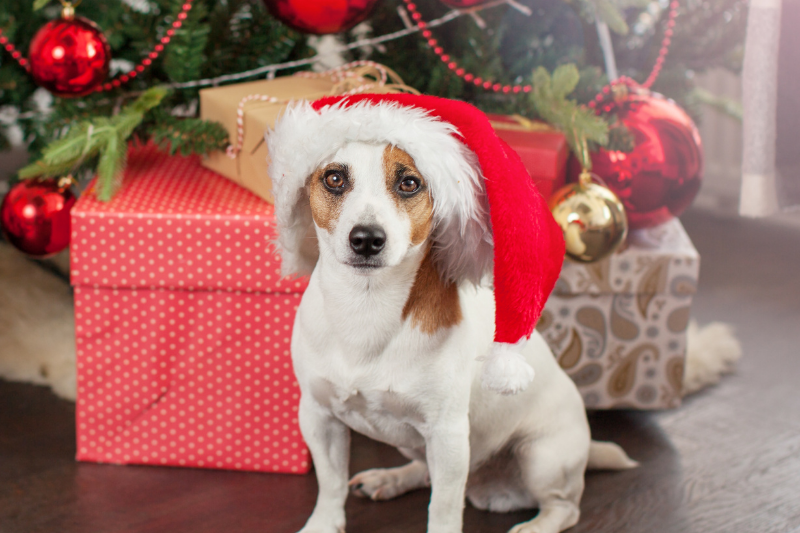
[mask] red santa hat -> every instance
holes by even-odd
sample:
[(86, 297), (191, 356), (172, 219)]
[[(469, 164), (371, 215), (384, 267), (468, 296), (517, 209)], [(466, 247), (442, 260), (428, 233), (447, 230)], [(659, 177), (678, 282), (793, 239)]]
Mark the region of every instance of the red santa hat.
[(266, 137), (271, 161), (270, 169), (279, 231), (279, 245), (285, 274), (304, 274), (313, 270), (318, 251), (307, 246), (313, 225), (304, 191), (306, 179), (325, 159), (349, 142), (389, 143), (409, 153), (431, 189), (434, 205), (434, 259), (443, 277), (458, 282), (466, 279), (476, 283), (492, 271), (496, 308), (494, 345), (484, 359), (482, 380), (484, 387), (509, 395), (525, 389), (533, 378), (533, 370), (520, 354), (521, 345), (530, 336), (559, 275), (565, 252), (562, 232), (516, 153), (496, 135), (489, 121), (480, 110), (464, 102), (428, 96), (405, 94), (367, 94), (354, 96), (324, 98), (313, 103), (301, 102), (290, 105)]

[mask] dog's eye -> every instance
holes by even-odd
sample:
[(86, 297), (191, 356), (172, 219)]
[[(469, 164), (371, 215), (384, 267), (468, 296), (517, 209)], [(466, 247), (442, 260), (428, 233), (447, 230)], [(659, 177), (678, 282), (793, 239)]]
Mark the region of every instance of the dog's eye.
[(417, 178), (411, 177), (406, 177), (399, 183), (399, 190), (404, 193), (408, 194), (416, 192), (421, 186), (420, 182)]
[(328, 189), (340, 189), (344, 187), (345, 183), (344, 177), (341, 173), (337, 171), (333, 171), (326, 174), (324, 178), (324, 183)]

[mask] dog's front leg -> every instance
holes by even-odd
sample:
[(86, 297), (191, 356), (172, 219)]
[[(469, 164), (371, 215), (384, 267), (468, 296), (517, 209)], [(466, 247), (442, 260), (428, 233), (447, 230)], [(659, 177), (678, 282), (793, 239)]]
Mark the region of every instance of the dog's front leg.
[(300, 533), (343, 533), (345, 525), (344, 505), (348, 494), (348, 471), (350, 440), (350, 429), (317, 403), (313, 398), (303, 395), (299, 407), (299, 422), (302, 434), (311, 452), (318, 483), (318, 497), (313, 513)]
[(461, 533), (465, 495), (465, 488), (469, 471), (470, 450), (469, 445), (469, 419), (464, 415), (463, 420), (449, 421), (434, 429), (430, 438), (426, 440), (426, 457), (430, 474), (432, 493), (429, 509), (428, 533)]

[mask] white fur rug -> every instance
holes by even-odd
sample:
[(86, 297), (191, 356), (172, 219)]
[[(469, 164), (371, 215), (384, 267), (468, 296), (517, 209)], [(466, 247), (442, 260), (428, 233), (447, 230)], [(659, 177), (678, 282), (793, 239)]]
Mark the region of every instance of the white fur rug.
[[(0, 378), (50, 386), (56, 395), (74, 401), (76, 394), (74, 323), (72, 295), (66, 282), (25, 258), (7, 244), (0, 242)], [(723, 375), (733, 372), (742, 352), (740, 344), (729, 325), (715, 322), (701, 328), (693, 321), (689, 326), (687, 344), (687, 356), (683, 387), (686, 395), (718, 382)], [(68, 271), (68, 257), (62, 256), (54, 259), (54, 265), (63, 271)]]
[(64, 280), (28, 260), (9, 245), (0, 242), (0, 377), (15, 381), (21, 381), (50, 386), (57, 395), (71, 400), (75, 400), (76, 388), (73, 301), (69, 286)]

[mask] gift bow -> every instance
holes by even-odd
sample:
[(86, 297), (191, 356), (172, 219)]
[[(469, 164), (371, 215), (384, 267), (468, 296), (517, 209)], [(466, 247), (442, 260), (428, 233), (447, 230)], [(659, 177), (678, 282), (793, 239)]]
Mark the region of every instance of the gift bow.
[[(366, 92), (377, 93), (402, 93), (421, 94), (417, 90), (405, 84), (398, 74), (388, 67), (372, 61), (356, 61), (322, 72), (299, 72), (293, 75), (297, 77), (314, 78), (330, 77), (335, 83), (329, 94), (331, 96), (353, 95)], [(236, 159), (243, 146), (244, 138), (244, 110), (247, 104), (253, 102), (275, 103), (285, 105), (289, 103), (290, 99), (281, 99), (263, 94), (252, 94), (243, 98), (237, 107), (237, 142), (227, 147), (226, 153), (229, 158)]]

